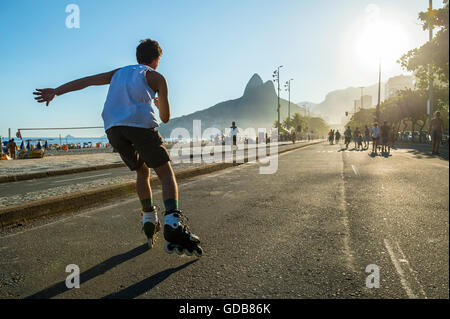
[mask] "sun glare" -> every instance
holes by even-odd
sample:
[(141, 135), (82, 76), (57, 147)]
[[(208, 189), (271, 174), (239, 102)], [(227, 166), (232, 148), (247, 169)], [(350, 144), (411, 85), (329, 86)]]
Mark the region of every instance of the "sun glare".
[(381, 16), (378, 7), (370, 4), (366, 10), (369, 13), (367, 17), (363, 28), (358, 33), (358, 37), (355, 42), (355, 50), (356, 56), (360, 64), (372, 66), (380, 60), (385, 64), (395, 64), (402, 54), (406, 53), (408, 50), (408, 41), (407, 34), (401, 24), (395, 21), (384, 20)]

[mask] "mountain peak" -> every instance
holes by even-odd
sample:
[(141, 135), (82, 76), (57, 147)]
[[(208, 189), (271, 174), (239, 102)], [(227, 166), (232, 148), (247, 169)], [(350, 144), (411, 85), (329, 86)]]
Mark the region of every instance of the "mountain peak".
[(261, 78), (258, 74), (255, 73), (251, 78), (247, 84), (244, 92), (244, 96), (249, 90), (251, 90), (263, 84), (263, 82)]

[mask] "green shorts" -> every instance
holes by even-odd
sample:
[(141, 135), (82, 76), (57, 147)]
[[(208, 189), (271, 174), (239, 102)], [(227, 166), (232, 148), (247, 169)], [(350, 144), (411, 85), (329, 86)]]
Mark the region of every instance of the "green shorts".
[(152, 128), (148, 129), (128, 126), (116, 126), (107, 130), (106, 133), (110, 143), (113, 147), (120, 155), (125, 164), (132, 170), (135, 170), (141, 167), (144, 162), (149, 168), (156, 168), (161, 166), (170, 161), (170, 158), (167, 149), (164, 147), (162, 137), (156, 129)]

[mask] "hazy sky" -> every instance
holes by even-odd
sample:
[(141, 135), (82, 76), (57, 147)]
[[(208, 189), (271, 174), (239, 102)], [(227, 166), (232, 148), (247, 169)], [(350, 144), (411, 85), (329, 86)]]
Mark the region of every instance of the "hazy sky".
[[(376, 55), (372, 40), (381, 37), (383, 61), (383, 80), (403, 72), (395, 61), (403, 53), (426, 42), (428, 33), (423, 31), (417, 19), (418, 12), (427, 9), (428, 0), (397, 0), (393, 1), (333, 0), (311, 1), (291, 0), (267, 1), (263, 0), (165, 1), (82, 0), (66, 1), (1, 0), (0, 5), (0, 28), (1, 32), (0, 63), (1, 70), (0, 135), (6, 136), (8, 127), (14, 132), (21, 127), (102, 126), (101, 112), (108, 87), (93, 87), (59, 97), (47, 108), (35, 102), (32, 93), (35, 88), (55, 87), (73, 79), (114, 69), (118, 67), (135, 63), (135, 49), (140, 39), (151, 38), (158, 40), (163, 48), (163, 54), (158, 71), (165, 75), (169, 83), (173, 116), (178, 116), (208, 107), (225, 100), (240, 97), (250, 77), (256, 72), (266, 81), (272, 79), (272, 71), (281, 64), (281, 81), (293, 78), (291, 98), (295, 102), (308, 100), (319, 104), (331, 90), (376, 83), (378, 77)], [(72, 3), (78, 5), (80, 12), (80, 29), (66, 27), (66, 6)], [(373, 32), (373, 18), (380, 20), (380, 32)], [(441, 7), (443, 2), (434, 0), (435, 5)], [(85, 133), (64, 132), (77, 136)], [(287, 97), (287, 92), (282, 92), (282, 97)]]

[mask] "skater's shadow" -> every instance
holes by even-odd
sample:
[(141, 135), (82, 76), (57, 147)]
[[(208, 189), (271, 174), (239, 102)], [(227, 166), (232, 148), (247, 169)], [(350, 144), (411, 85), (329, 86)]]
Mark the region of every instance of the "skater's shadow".
[[(103, 274), (108, 271), (122, 263), (134, 258), (149, 250), (148, 245), (144, 244), (124, 253), (114, 256), (95, 266), (85, 271), (80, 274), (80, 286), (84, 283), (98, 276)], [(57, 296), (70, 289), (67, 288), (65, 280), (27, 297), (24, 299), (48, 299)]]
[(151, 276), (118, 292), (110, 294), (101, 299), (130, 299), (135, 298), (149, 291), (166, 279), (171, 275), (181, 270), (198, 261), (198, 259), (195, 259), (175, 268), (167, 269)]

